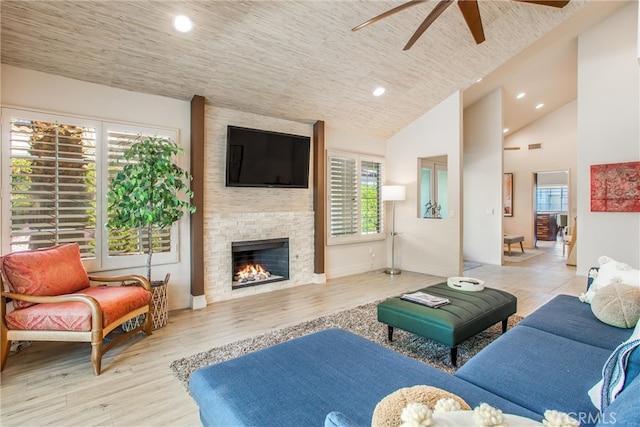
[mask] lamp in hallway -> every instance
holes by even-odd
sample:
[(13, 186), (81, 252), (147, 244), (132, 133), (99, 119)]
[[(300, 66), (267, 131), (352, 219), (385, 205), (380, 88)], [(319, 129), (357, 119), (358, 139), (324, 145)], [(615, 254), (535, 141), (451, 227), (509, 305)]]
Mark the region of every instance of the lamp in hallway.
[(395, 268), (395, 238), (396, 234), (395, 227), (395, 201), (404, 201), (406, 196), (406, 191), (404, 186), (398, 185), (384, 185), (381, 189), (381, 201), (388, 201), (392, 202), (392, 229), (390, 234), (392, 242), (391, 267), (384, 270), (386, 274), (397, 275), (401, 273), (401, 270)]

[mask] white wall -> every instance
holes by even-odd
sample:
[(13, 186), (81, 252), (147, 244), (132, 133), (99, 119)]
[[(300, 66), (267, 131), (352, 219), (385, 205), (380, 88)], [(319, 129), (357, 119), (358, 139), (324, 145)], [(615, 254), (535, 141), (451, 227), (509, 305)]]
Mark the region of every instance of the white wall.
[[(151, 127), (174, 128), (179, 130), (179, 144), (186, 150), (186, 154), (177, 158), (181, 167), (189, 170), (190, 130), (190, 102), (133, 92), (80, 81), (6, 65), (1, 65), (1, 72), (2, 107), (13, 107), (80, 117), (86, 117), (128, 123), (142, 124)], [(185, 215), (179, 224), (179, 263), (160, 265), (153, 267), (154, 278), (163, 278), (166, 273), (171, 273), (171, 278), (168, 288), (168, 302), (170, 310), (187, 307), (190, 303), (190, 245), (189, 216)], [(146, 275), (146, 271), (143, 265), (141, 268), (122, 271), (110, 271), (109, 274), (127, 274), (132, 273)]]
[[(534, 229), (533, 184), (533, 172), (569, 171), (569, 218), (576, 217), (577, 181), (576, 167), (577, 161), (577, 101), (573, 101), (514, 133), (505, 138), (505, 147), (519, 147), (520, 150), (511, 150), (504, 151), (504, 172), (512, 172), (514, 176), (513, 216), (503, 218), (504, 233), (524, 235), (525, 239), (524, 246), (533, 247)], [(534, 150), (528, 150), (528, 144), (541, 143), (543, 148)]]
[[(0, 69), (2, 80), (0, 88), (2, 106), (22, 108), (67, 115), (178, 129), (180, 143), (188, 154), (177, 159), (182, 167), (189, 169), (190, 129), (190, 102), (116, 89), (39, 72), (3, 65)], [(232, 124), (311, 136), (312, 125), (244, 113), (239, 111), (217, 108), (207, 105), (207, 132), (208, 148), (205, 160), (209, 166), (205, 182), (207, 210), (210, 220), (212, 215), (225, 216), (237, 213), (267, 212), (278, 214), (284, 211), (303, 214), (312, 211), (312, 191), (308, 189), (270, 189), (268, 198), (262, 198), (265, 189), (239, 188), (224, 188), (224, 169), (226, 125)], [(337, 277), (379, 269), (386, 266), (386, 242), (382, 239), (365, 243), (327, 247), (326, 277)], [(167, 272), (171, 274), (168, 297), (170, 310), (190, 307), (190, 281), (189, 218), (184, 218), (180, 223), (180, 244), (179, 263), (154, 266), (154, 276), (163, 277)], [(345, 150), (385, 157), (387, 140), (347, 132), (332, 128), (329, 124), (325, 131), (325, 142), (328, 149)], [(132, 273), (145, 274), (144, 268), (108, 272), (112, 274)], [(237, 295), (256, 292), (260, 286), (255, 289), (244, 290)], [(246, 199), (263, 199), (258, 202), (247, 204)], [(265, 290), (270, 290), (281, 285), (266, 286)]]
[(640, 268), (640, 213), (590, 212), (590, 165), (599, 164), (640, 161), (640, 69), (637, 56), (638, 48), (638, 2), (633, 2), (579, 36), (578, 43), (578, 93), (577, 118), (578, 128), (577, 177), (578, 181), (577, 216), (577, 274), (586, 274), (589, 267), (596, 264), (599, 256), (604, 255)]
[[(462, 107), (461, 92), (456, 92), (441, 103), (420, 117), (389, 139), (387, 146), (387, 182), (406, 186), (407, 199), (403, 202), (396, 202), (396, 230), (399, 234), (396, 238), (396, 267), (406, 270), (443, 276), (455, 276), (461, 274), (462, 264), (461, 167), (462, 129)], [(448, 155), (448, 171), (449, 213), (443, 213), (443, 219), (424, 219), (418, 217), (418, 189), (417, 185), (418, 173), (418, 158), (444, 155)]]
[[(327, 246), (326, 251), (325, 274), (327, 278), (332, 278), (356, 274), (383, 268), (387, 266), (387, 248), (386, 241), (382, 239), (361, 243), (333, 245)], [(327, 123), (325, 127), (325, 149), (330, 150), (340, 150), (357, 153), (385, 157), (386, 151), (386, 139), (365, 136), (346, 131), (333, 128)]]
[(463, 175), (463, 207), (464, 211), (463, 230), (463, 248), (464, 260), (487, 264), (500, 265), (502, 261), (503, 246), (502, 231), (502, 146), (503, 140), (502, 125), (503, 121), (502, 88), (498, 88), (483, 98), (464, 110)]

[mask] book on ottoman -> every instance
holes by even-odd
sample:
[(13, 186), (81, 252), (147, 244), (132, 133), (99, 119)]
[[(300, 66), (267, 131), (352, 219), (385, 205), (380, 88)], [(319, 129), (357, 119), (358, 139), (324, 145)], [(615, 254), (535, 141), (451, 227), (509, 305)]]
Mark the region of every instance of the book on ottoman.
[(423, 305), (433, 308), (437, 308), (450, 303), (450, 301), (446, 298), (440, 297), (423, 292), (420, 291), (409, 294), (404, 294), (401, 299), (409, 301)]

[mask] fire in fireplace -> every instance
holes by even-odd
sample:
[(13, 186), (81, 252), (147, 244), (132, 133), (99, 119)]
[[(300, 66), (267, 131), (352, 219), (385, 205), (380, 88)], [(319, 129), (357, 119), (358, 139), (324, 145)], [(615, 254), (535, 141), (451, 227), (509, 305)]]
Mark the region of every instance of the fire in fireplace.
[(271, 277), (271, 273), (262, 266), (263, 265), (257, 264), (258, 265), (249, 264), (240, 269), (234, 276), (233, 281), (237, 281), (241, 284), (253, 281), (260, 281), (265, 280)]
[(289, 238), (274, 239), (236, 242), (232, 242), (232, 289), (265, 284), (289, 279)]

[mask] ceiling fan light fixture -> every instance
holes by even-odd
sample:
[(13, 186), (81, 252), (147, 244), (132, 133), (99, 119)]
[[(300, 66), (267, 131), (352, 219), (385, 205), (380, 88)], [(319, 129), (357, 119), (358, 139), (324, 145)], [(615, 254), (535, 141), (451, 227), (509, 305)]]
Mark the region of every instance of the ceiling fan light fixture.
[(173, 18), (172, 25), (175, 30), (179, 32), (186, 33), (192, 31), (194, 25), (192, 20), (188, 17), (184, 15), (178, 15)]
[(373, 92), (373, 96), (374, 96), (378, 97), (383, 95), (386, 91), (386, 89), (385, 88), (380, 86), (381, 87), (376, 87)]

